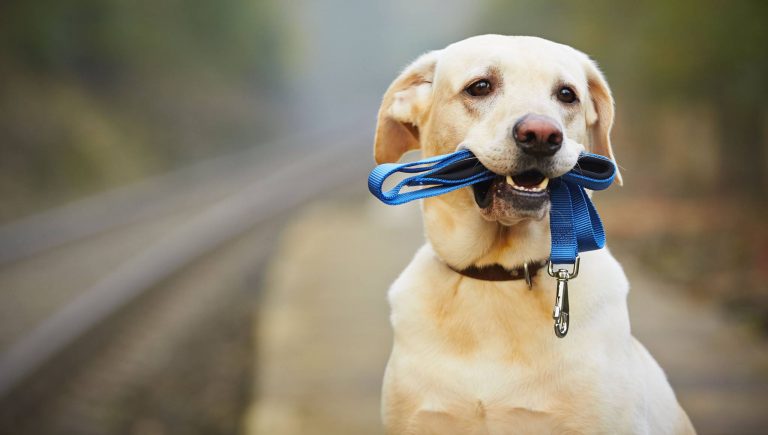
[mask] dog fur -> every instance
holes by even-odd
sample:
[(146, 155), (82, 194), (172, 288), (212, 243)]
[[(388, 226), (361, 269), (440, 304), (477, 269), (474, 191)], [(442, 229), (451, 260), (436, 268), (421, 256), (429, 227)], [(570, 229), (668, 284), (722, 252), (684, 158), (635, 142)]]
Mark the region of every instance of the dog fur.
[[(382, 412), (387, 434), (681, 434), (695, 433), (664, 374), (647, 350), (631, 334), (626, 301), (629, 286), (622, 268), (607, 249), (582, 254), (580, 277), (570, 282), (571, 328), (565, 339), (555, 337), (551, 315), (556, 281), (540, 270), (530, 291), (524, 281), (491, 282), (468, 278), (450, 269), (498, 263), (510, 269), (530, 260), (541, 260), (549, 256), (548, 204), (532, 214), (507, 206), (482, 211), (474, 201), (471, 187), (423, 200), (424, 229), (428, 240), (388, 291), (395, 340), (384, 378)], [(527, 114), (543, 115), (555, 120), (563, 131), (563, 147), (546, 162), (547, 177), (559, 176), (574, 166), (578, 154), (585, 149), (614, 159), (609, 137), (614, 115), (612, 95), (604, 78), (589, 57), (573, 48), (538, 38), (486, 35), (470, 38), (421, 56), (403, 71), (386, 91), (379, 114), (374, 149), (377, 163), (397, 161), (407, 150), (420, 149), (423, 157), (451, 153), (461, 147), (470, 149), (486, 167), (501, 175), (513, 173), (524, 158), (509, 135), (514, 122)], [(479, 78), (489, 79), (495, 91), (482, 99), (470, 96), (464, 89)], [(578, 94), (578, 104), (565, 105), (552, 94), (564, 82)]]

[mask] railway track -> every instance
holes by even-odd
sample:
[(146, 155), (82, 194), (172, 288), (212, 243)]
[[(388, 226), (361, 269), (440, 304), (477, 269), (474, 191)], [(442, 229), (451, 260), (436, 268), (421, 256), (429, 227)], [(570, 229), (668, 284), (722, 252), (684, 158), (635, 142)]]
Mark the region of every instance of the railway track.
[[(228, 156), (0, 228), (0, 419), (2, 433), (88, 432), (88, 427), (98, 428), (94, 433), (114, 430), (119, 416), (89, 427), (66, 421), (65, 415), (78, 415), (73, 406), (110, 413), (113, 408), (81, 404), (149, 387), (128, 387), (134, 379), (171, 379), (167, 372), (174, 366), (160, 363), (187, 355), (178, 362), (181, 368), (196, 360), (207, 361), (215, 354), (241, 353), (249, 347), (240, 335), (248, 335), (249, 313), (257, 296), (259, 265), (269, 251), (272, 237), (291, 208), (328, 194), (351, 181), (360, 181), (371, 164), (366, 127), (293, 138)], [(144, 422), (123, 422), (139, 432), (154, 431), (152, 418)], [(226, 423), (207, 432), (230, 432)], [(230, 334), (216, 339), (216, 331), (230, 328)], [(184, 412), (212, 407), (186, 406)], [(231, 366), (246, 357), (228, 359)], [(226, 363), (206, 366), (213, 371)]]

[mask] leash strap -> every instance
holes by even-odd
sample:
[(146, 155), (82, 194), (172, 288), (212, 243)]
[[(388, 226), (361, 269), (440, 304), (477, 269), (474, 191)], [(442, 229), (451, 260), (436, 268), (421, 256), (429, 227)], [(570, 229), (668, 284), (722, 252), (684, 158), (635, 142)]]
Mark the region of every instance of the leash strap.
[[(390, 163), (377, 166), (371, 173), (368, 180), (369, 191), (381, 201), (389, 205), (398, 205), (419, 199), (436, 196), (480, 182), (495, 178), (495, 174), (487, 170), (469, 150), (461, 150), (452, 154), (436, 156), (418, 161), (402, 164)], [(398, 172), (408, 174), (417, 174), (404, 179), (395, 185), (391, 190), (383, 191), (383, 184), (387, 178)], [(401, 192), (404, 187), (420, 187), (429, 186), (421, 189)]]
[(611, 160), (600, 155), (583, 153), (579, 158), (575, 168), (550, 184), (550, 195), (551, 205), (550, 216), (551, 248), (550, 261), (554, 264), (574, 264), (579, 253), (603, 248), (606, 240), (604, 229), (600, 218), (585, 189), (596, 190), (603, 190), (609, 187), (615, 178), (615, 166)]
[[(550, 261), (555, 264), (575, 264), (578, 253), (602, 248), (605, 243), (605, 234), (601, 220), (585, 189), (602, 190), (610, 186), (615, 177), (615, 166), (610, 159), (596, 154), (584, 153), (579, 157), (576, 167), (558, 179), (550, 180), (550, 190), (551, 208), (550, 212), (551, 248)], [(368, 184), (370, 192), (385, 204), (397, 205), (420, 199), (436, 196), (481, 182), (492, 180), (497, 175), (486, 169), (469, 150), (461, 150), (454, 153), (402, 164), (390, 163), (377, 166), (370, 174)], [(397, 173), (415, 174), (397, 183), (391, 190), (383, 191), (383, 185), (387, 178)], [(424, 187), (420, 189), (402, 192), (404, 187)]]

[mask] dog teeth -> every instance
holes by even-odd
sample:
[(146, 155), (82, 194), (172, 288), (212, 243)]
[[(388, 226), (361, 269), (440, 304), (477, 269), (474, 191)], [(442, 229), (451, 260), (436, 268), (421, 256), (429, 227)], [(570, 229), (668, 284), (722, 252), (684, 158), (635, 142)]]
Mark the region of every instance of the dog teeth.
[(529, 187), (521, 186), (517, 185), (514, 181), (512, 177), (508, 175), (506, 178), (506, 183), (512, 187), (517, 190), (531, 192), (540, 192), (546, 189), (549, 183), (549, 179), (545, 177), (538, 185)]

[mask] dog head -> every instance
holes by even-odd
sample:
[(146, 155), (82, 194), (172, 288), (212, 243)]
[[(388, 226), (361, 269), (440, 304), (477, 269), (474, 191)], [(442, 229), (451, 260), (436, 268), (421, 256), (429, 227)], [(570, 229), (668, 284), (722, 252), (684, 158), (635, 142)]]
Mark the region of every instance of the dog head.
[(610, 141), (610, 132), (614, 117), (613, 100), (606, 82), (594, 63), (584, 54), (570, 47), (539, 38), (486, 35), (470, 38), (421, 56), (403, 71), (386, 92), (379, 112), (374, 151), (377, 163), (397, 161), (407, 150), (421, 149), (423, 156), (443, 155), (464, 147), (473, 152), (482, 164), (497, 175), (493, 181), (424, 201), (424, 210), (428, 237), (443, 258), (458, 266), (476, 263), (484, 257), (498, 257), (512, 244), (526, 243), (523, 236), (536, 234), (548, 238), (547, 226), (550, 203), (547, 188), (548, 180), (562, 175), (575, 166), (580, 151), (588, 150), (614, 159)]

